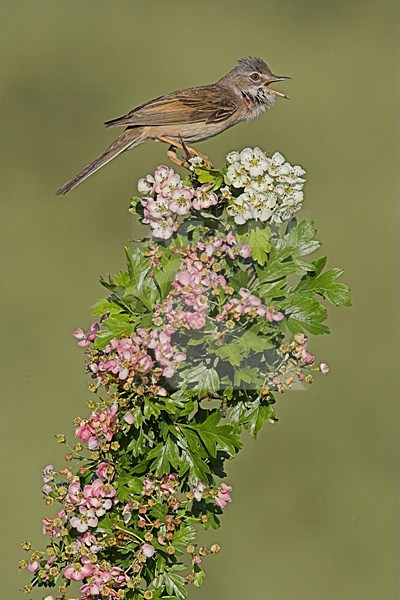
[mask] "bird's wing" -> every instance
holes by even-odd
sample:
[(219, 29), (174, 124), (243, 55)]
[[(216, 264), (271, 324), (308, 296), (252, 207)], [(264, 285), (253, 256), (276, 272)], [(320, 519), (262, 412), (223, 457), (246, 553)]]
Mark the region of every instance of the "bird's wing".
[(163, 96), (143, 104), (122, 117), (106, 122), (106, 126), (152, 126), (202, 122), (209, 123), (216, 123), (226, 120), (238, 110), (239, 104), (233, 93), (220, 86), (211, 85), (186, 89)]

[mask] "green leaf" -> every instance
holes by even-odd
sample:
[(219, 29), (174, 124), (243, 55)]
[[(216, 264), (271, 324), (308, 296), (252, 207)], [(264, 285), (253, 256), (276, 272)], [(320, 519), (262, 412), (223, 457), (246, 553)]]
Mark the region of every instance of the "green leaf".
[(199, 183), (214, 183), (210, 189), (212, 191), (220, 188), (224, 181), (223, 176), (221, 172), (217, 170), (207, 170), (203, 168), (199, 167), (194, 169), (194, 171), (198, 179)]
[(111, 316), (119, 314), (123, 311), (123, 307), (120, 305), (111, 301), (107, 299), (101, 299), (96, 302), (93, 308), (93, 316), (102, 316), (106, 314)]
[(176, 564), (169, 568), (165, 565), (163, 571), (153, 580), (152, 584), (155, 588), (164, 586), (168, 594), (174, 599), (183, 600), (186, 598), (186, 580), (180, 575), (178, 573), (187, 567), (186, 565)]
[(314, 264), (297, 259), (293, 260), (293, 248), (287, 247), (280, 249), (273, 246), (270, 253), (268, 262), (262, 278), (262, 282), (273, 282), (292, 274), (298, 274), (303, 275), (310, 271), (314, 270)]
[(316, 230), (313, 221), (302, 221), (300, 224), (290, 229), (283, 239), (277, 241), (276, 245), (280, 249), (290, 249), (293, 258), (310, 254), (320, 247), (320, 242), (314, 239), (316, 234)]
[(202, 362), (197, 366), (180, 372), (184, 382), (194, 389), (204, 392), (211, 391), (218, 391), (220, 384), (218, 373), (215, 369), (206, 365)]
[(204, 571), (197, 565), (195, 565), (194, 570), (194, 578), (193, 585), (198, 588), (202, 585), (205, 575)]
[(230, 424), (238, 426), (244, 426), (255, 440), (264, 422), (273, 423), (276, 421), (275, 412), (270, 402), (262, 400), (257, 396), (257, 399), (251, 402), (245, 404), (244, 402), (239, 400), (237, 404), (232, 408), (229, 414), (228, 421)]
[(204, 453), (200, 456), (202, 449), (198, 436), (188, 428), (182, 428), (181, 432), (178, 436), (178, 444), (181, 449), (181, 456), (179, 466), (179, 474), (182, 478), (186, 476), (190, 485), (196, 485), (197, 481), (207, 481), (207, 478), (210, 472), (210, 468), (204, 459)]
[(248, 384), (252, 384), (253, 389), (256, 389), (263, 385), (264, 380), (259, 375), (259, 369), (255, 367), (246, 366), (235, 370), (234, 377), (234, 386), (239, 387), (242, 382)]
[(126, 452), (131, 452), (134, 457), (137, 457), (143, 453), (143, 451), (146, 447), (144, 444), (144, 437), (143, 430), (140, 428), (137, 434), (131, 440), (126, 449)]
[(215, 458), (219, 449), (224, 451), (233, 456), (241, 446), (241, 443), (238, 437), (229, 425), (219, 425), (221, 418), (221, 414), (219, 410), (213, 410), (209, 416), (204, 421), (195, 424), (192, 422), (186, 425), (181, 425), (182, 428), (189, 428), (197, 434), (203, 443), (210, 455)]
[(247, 234), (239, 236), (242, 242), (246, 242), (251, 248), (251, 256), (256, 262), (262, 266), (267, 262), (267, 254), (271, 249), (271, 245), (270, 241), (271, 235), (271, 230), (267, 227), (261, 228), (257, 226), (255, 228), (250, 230)]
[(274, 343), (268, 338), (262, 335), (258, 335), (258, 326), (254, 326), (246, 331), (221, 347), (214, 351), (215, 354), (223, 360), (227, 360), (234, 366), (240, 366), (244, 359), (248, 357), (252, 353), (258, 353), (274, 347)]
[(258, 353), (274, 347), (274, 343), (266, 337), (258, 334), (258, 326), (256, 325), (245, 331), (242, 336), (238, 339), (238, 343), (243, 352), (246, 357), (249, 356), (250, 352), (254, 352)]
[(192, 525), (182, 525), (179, 529), (175, 530), (173, 536), (172, 544), (174, 547), (181, 548), (188, 546), (196, 537), (197, 532), (195, 527)]
[(296, 291), (311, 291), (316, 294), (319, 294), (330, 301), (333, 304), (337, 306), (342, 305), (347, 307), (351, 306), (351, 300), (349, 294), (349, 289), (347, 285), (341, 283), (337, 283), (336, 279), (342, 275), (343, 270), (339, 268), (335, 268), (319, 274), (313, 277), (307, 277), (302, 279), (296, 289)]
[(287, 318), (287, 326), (293, 333), (302, 332), (305, 330), (316, 335), (324, 333), (329, 333), (329, 328), (321, 324), (327, 319), (327, 311), (323, 304), (316, 299), (308, 292), (295, 292), (289, 294), (287, 298), (280, 305), (285, 311)]
[(113, 338), (120, 339), (125, 337), (129, 337), (134, 330), (136, 325), (136, 319), (132, 320), (132, 317), (128, 314), (123, 313), (109, 317), (103, 321), (100, 329), (97, 333), (96, 338), (93, 346), (98, 349), (103, 349)]
[(154, 459), (150, 466), (150, 469), (155, 471), (156, 476), (159, 477), (169, 474), (171, 471), (171, 466), (176, 469), (178, 468), (180, 459), (178, 449), (170, 437), (167, 437), (166, 441), (160, 443), (151, 450), (146, 458), (150, 461)]
[(244, 358), (244, 354), (236, 341), (232, 341), (232, 342), (225, 344), (219, 348), (214, 351), (215, 355), (219, 357), (223, 360), (227, 360), (234, 366), (240, 366)]
[(154, 277), (160, 293), (160, 299), (163, 300), (167, 295), (172, 288), (172, 282), (174, 279), (180, 265), (181, 261), (180, 256), (173, 256), (169, 258), (165, 257), (161, 258), (161, 266), (157, 268), (153, 269)]

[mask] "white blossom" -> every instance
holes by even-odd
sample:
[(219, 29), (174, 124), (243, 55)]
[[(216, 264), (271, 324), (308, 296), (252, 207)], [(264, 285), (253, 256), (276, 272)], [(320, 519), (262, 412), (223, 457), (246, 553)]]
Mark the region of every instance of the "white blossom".
[(189, 158), (188, 162), (189, 162), (191, 166), (191, 170), (194, 170), (195, 168), (199, 168), (203, 166), (204, 166), (204, 160), (202, 156), (195, 156), (190, 158)]
[(235, 151), (233, 151), (229, 153), (228, 154), (226, 157), (227, 162), (230, 164), (238, 163), (240, 160), (240, 156), (239, 152)]
[(269, 166), (269, 161), (266, 155), (260, 148), (257, 147), (253, 149), (249, 148), (245, 148), (240, 154), (240, 162), (243, 167), (248, 171), (251, 177), (256, 177), (263, 174), (267, 170)]
[(234, 163), (229, 166), (227, 172), (227, 178), (234, 188), (241, 188), (246, 186), (250, 184), (251, 179), (248, 172), (242, 167), (240, 163)]
[[(221, 190), (222, 196), (227, 202), (227, 211), (237, 224), (244, 224), (247, 220), (268, 221), (278, 223), (288, 220), (300, 209), (303, 199), (303, 187), (306, 180), (302, 177), (306, 172), (298, 165), (292, 166), (281, 153), (275, 152), (270, 158), (260, 148), (246, 148), (240, 152), (230, 152), (227, 157), (228, 166), (226, 175), (226, 179), (231, 188), (227, 187)], [(242, 191), (236, 197), (232, 188)]]

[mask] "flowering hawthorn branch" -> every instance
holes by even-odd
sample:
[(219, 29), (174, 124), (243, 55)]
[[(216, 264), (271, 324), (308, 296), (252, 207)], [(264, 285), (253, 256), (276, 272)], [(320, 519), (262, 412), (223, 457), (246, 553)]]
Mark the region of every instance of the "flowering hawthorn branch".
[[(328, 373), (327, 363), (317, 364), (308, 347), (308, 334), (328, 334), (326, 300), (335, 305), (350, 306), (347, 286), (337, 282), (341, 269), (324, 270), (326, 257), (309, 261), (307, 257), (319, 248), (313, 223), (293, 218), (303, 203), (304, 169), (289, 164), (279, 152), (270, 157), (258, 148), (229, 153), (223, 170), (207, 170), (198, 158), (191, 159), (190, 175), (184, 180), (165, 165), (138, 182), (139, 196), (132, 199), (131, 211), (151, 232), (135, 249), (126, 248), (127, 269), (102, 282), (109, 291), (108, 297), (98, 302), (94, 312), (96, 319), (87, 332), (78, 328), (73, 334), (85, 351), (94, 399), (89, 404), (90, 416), (75, 419), (76, 444), (68, 448), (66, 467), (58, 471), (50, 464), (43, 469), (43, 495), (48, 505), (59, 504), (55, 518), (43, 518), (43, 531), (49, 538), (45, 551), (34, 551), (19, 565), (32, 573), (32, 582), (24, 588), (29, 592), (33, 586), (56, 587), (59, 599), (66, 600), (70, 585), (77, 581), (81, 600), (101, 598), (184, 600), (188, 584), (202, 585), (204, 556), (219, 553), (219, 546), (199, 547), (195, 543), (198, 527), (218, 528), (223, 510), (231, 501), (232, 487), (223, 481), (225, 461), (234, 457), (241, 447), (240, 434), (244, 428), (255, 438), (264, 422), (275, 423), (274, 398), (300, 382), (312, 383), (315, 372)], [(67, 443), (64, 434), (57, 435), (58, 442)], [(23, 549), (31, 551), (30, 542), (22, 542)]]

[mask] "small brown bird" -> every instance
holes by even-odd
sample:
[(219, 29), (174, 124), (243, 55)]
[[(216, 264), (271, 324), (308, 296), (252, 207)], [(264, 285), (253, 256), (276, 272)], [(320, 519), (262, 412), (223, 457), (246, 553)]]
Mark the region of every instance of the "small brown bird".
[(178, 164), (183, 164), (176, 155), (177, 149), (183, 149), (191, 156), (202, 155), (192, 148), (186, 147), (186, 142), (195, 142), (207, 139), (216, 135), (239, 122), (252, 120), (274, 105), (277, 96), (288, 98), (285, 94), (269, 88), (270, 83), (292, 79), (288, 77), (274, 75), (262, 59), (254, 56), (239, 60), (236, 67), (214, 84), (180, 90), (152, 100), (134, 109), (124, 116), (104, 123), (108, 127), (125, 126), (125, 130), (102, 154), (62, 186), (55, 194), (65, 194), (104, 165), (121, 153), (135, 147), (149, 139), (162, 141), (169, 144), (168, 157)]

